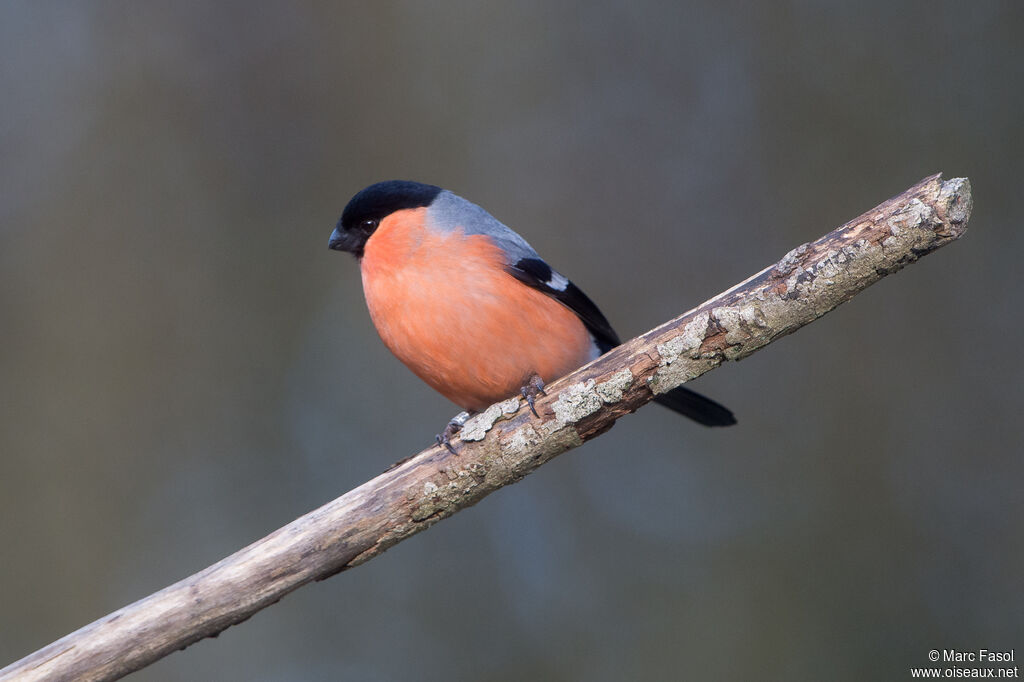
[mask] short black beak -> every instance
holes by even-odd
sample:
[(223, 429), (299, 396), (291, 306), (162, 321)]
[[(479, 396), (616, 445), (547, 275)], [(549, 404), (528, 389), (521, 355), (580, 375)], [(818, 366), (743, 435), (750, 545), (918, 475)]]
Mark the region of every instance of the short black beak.
[(362, 257), (364, 248), (367, 241), (367, 235), (359, 230), (355, 229), (346, 230), (339, 224), (335, 228), (331, 234), (328, 244), (328, 249), (352, 253), (358, 260)]
[(336, 227), (331, 234), (328, 245), (329, 249), (343, 251), (345, 250), (345, 240), (343, 236)]

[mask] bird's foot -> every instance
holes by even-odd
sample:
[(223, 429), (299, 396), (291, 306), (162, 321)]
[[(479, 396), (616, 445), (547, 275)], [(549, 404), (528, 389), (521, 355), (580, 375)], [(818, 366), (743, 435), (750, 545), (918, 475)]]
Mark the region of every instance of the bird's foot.
[(540, 417), (535, 407), (535, 400), (538, 395), (546, 396), (544, 389), (545, 383), (538, 374), (534, 373), (529, 378), (526, 385), (522, 386), (520, 392), (527, 403), (534, 416)]
[(435, 439), (438, 445), (442, 445), (453, 455), (458, 454), (451, 443), (451, 438), (458, 434), (468, 419), (472, 416), (469, 412), (463, 411), (453, 417), (448, 423), (442, 433), (438, 434)]

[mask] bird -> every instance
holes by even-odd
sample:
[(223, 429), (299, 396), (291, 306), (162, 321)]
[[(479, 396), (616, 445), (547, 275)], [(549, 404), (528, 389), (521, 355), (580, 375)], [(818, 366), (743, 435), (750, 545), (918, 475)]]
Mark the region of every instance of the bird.
[[(373, 184), (357, 192), (347, 203), (329, 238), (329, 249), (353, 254), (359, 263), (365, 299), (373, 324), (386, 347), (419, 378), (465, 411), (450, 421), (436, 440), (454, 454), (451, 439), (470, 416), (514, 395), (522, 395), (535, 415), (534, 401), (546, 384), (578, 368), (621, 344), (620, 339), (602, 312), (580, 288), (546, 262), (524, 238), (476, 204), (438, 186), (408, 180), (390, 180)], [(659, 403), (706, 426), (727, 426), (737, 423), (730, 409), (683, 386), (655, 397)]]

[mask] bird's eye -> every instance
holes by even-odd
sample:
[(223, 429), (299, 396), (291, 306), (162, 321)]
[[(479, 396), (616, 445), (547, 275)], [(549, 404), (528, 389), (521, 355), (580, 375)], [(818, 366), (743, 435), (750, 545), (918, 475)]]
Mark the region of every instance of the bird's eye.
[(360, 225), (360, 229), (368, 233), (376, 229), (379, 221), (371, 219), (361, 221)]

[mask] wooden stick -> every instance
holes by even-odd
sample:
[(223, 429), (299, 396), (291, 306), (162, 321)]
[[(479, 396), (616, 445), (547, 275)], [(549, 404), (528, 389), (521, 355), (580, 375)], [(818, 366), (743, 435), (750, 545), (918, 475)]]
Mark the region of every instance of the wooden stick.
[(634, 411), (656, 396), (731, 360), (740, 359), (825, 314), (876, 281), (963, 235), (971, 210), (970, 184), (965, 178), (944, 181), (936, 174), (812, 243), (801, 245), (772, 265), (702, 305), (617, 348), (587, 366), (548, 386), (547, 397), (537, 400), (538, 420), (515, 397), (493, 406), (465, 424), (454, 456), (439, 446), (427, 449), (379, 476), (206, 569), (80, 629), (0, 671), (0, 680), (114, 680), (245, 619), (310, 581), (321, 580), (373, 558), (400, 541), (473, 504), (500, 487), (517, 481), (550, 459), (608, 430), (620, 416)]

